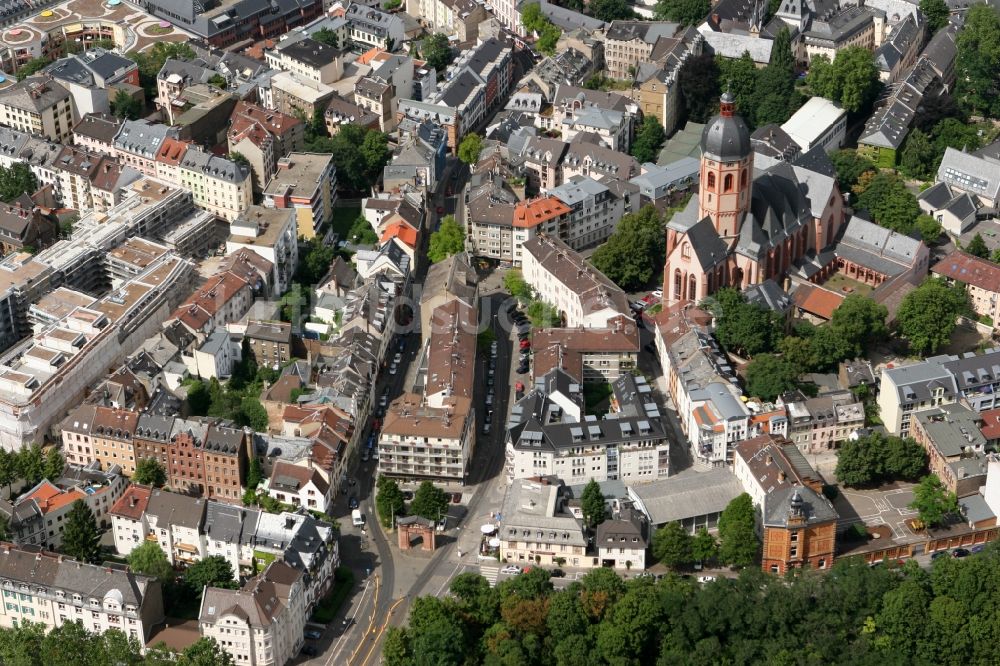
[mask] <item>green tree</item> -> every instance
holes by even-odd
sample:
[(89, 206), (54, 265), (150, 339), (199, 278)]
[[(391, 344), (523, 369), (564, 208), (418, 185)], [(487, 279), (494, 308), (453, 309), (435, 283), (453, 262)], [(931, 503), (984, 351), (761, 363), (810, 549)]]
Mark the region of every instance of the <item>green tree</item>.
[(630, 5), (624, 0), (591, 0), (588, 4), (588, 9), (593, 16), (608, 23), (618, 20), (625, 20), (633, 18), (635, 14)]
[(966, 11), (964, 24), (957, 37), (957, 54), (955, 62), (955, 97), (968, 113), (993, 118), (1000, 117), (1000, 82), (996, 75), (1000, 68), (1000, 16), (992, 5), (984, 4), (974, 4)]
[(410, 502), (409, 513), (433, 520), (439, 520), (447, 514), (449, 499), (447, 494), (430, 481), (423, 481), (414, 494), (414, 499)]
[(781, 335), (781, 322), (776, 313), (758, 304), (748, 303), (742, 293), (732, 288), (725, 288), (714, 294), (716, 321), (716, 336), (722, 346), (733, 353), (752, 358), (758, 354), (774, 350)]
[(697, 562), (703, 563), (715, 560), (718, 556), (719, 546), (716, 538), (709, 533), (705, 527), (700, 527), (691, 542), (691, 550), (693, 559)]
[(592, 478), (584, 488), (581, 497), (581, 509), (586, 526), (590, 529), (594, 529), (606, 519), (606, 501), (599, 484)]
[(10, 203), (25, 193), (32, 194), (38, 190), (38, 182), (26, 162), (17, 162), (10, 167), (0, 166), (0, 200), (6, 203)]
[(647, 285), (657, 276), (662, 274), (666, 249), (663, 217), (651, 204), (636, 212), (623, 216), (614, 232), (592, 255), (590, 263), (621, 288), (627, 291), (634, 291)]
[(375, 245), (379, 242), (379, 238), (372, 226), (363, 215), (359, 215), (354, 222), (348, 232), (346, 240), (348, 240), (352, 243), (358, 245)]
[(631, 153), (639, 163), (655, 162), (661, 147), (667, 137), (662, 126), (654, 116), (646, 116), (631, 147)]
[(699, 123), (704, 123), (717, 112), (720, 93), (719, 82), (719, 69), (714, 58), (709, 54), (704, 54), (688, 58), (681, 66), (678, 73), (678, 84), (684, 112), (683, 116), (688, 121)]
[(812, 95), (833, 99), (837, 96), (837, 86), (832, 63), (827, 55), (816, 55), (811, 58), (806, 79), (806, 84)]
[(652, 554), (661, 563), (674, 569), (691, 564), (694, 560), (691, 535), (683, 528), (679, 522), (672, 521), (660, 528), (653, 534), (652, 545)]
[(425, 38), (421, 43), (420, 51), (428, 65), (439, 72), (443, 72), (454, 59), (454, 53), (449, 42), (447, 35), (440, 33), (434, 33)]
[(864, 173), (874, 173), (876, 169), (873, 163), (866, 158), (858, 154), (855, 150), (844, 149), (836, 151), (830, 155), (831, 160), (835, 167), (841, 192), (849, 193)]
[(976, 233), (964, 249), (965, 252), (976, 257), (984, 259), (988, 259), (990, 255), (990, 251), (980, 233)]
[(773, 401), (781, 394), (794, 388), (799, 373), (797, 369), (782, 358), (771, 354), (766, 353), (758, 355), (746, 366), (745, 373), (746, 390), (749, 395), (760, 398), (765, 401)]
[(801, 99), (795, 88), (795, 61), (791, 48), (791, 37), (787, 28), (783, 26), (776, 36), (772, 45), (770, 62), (757, 76), (756, 125), (761, 126), (771, 123), (783, 124), (801, 104)]
[(4, 449), (0, 449), (0, 486), (6, 486), (10, 490), (11, 484), (19, 478), (18, 463), (16, 455)]
[(562, 32), (558, 27), (551, 23), (547, 22), (539, 36), (536, 46), (541, 53), (548, 56), (553, 56), (556, 52), (559, 40), (562, 36)]
[(874, 176), (868, 186), (858, 198), (858, 207), (867, 209), (876, 223), (891, 230), (904, 234), (911, 233), (916, 219), (921, 213), (915, 197), (906, 187), (902, 180), (895, 173), (883, 172)]
[(843, 486), (858, 487), (870, 486), (897, 480), (917, 480), (927, 468), (927, 455), (923, 448), (912, 439), (905, 439), (877, 432), (854, 440), (848, 440), (842, 443), (837, 455), (836, 477)]
[(129, 120), (137, 120), (141, 115), (143, 110), (140, 101), (135, 98), (123, 89), (119, 89), (115, 93), (110, 105), (113, 115), (119, 118)]
[(410, 652), (408, 634), (406, 630), (402, 628), (389, 626), (382, 645), (382, 659), (385, 666), (408, 666), (412, 663), (409, 656)]
[(394, 527), (394, 518), (402, 516), (405, 508), (404, 496), (396, 481), (384, 476), (380, 476), (377, 483), (376, 508), (383, 526), (387, 528)]
[(157, 487), (161, 487), (167, 483), (167, 476), (166, 471), (161, 463), (157, 460), (153, 458), (143, 458), (136, 464), (136, 471), (132, 478), (135, 483)]
[(932, 35), (948, 24), (950, 11), (947, 3), (943, 0), (920, 0), (919, 8), (927, 23), (928, 34)]
[(328, 28), (323, 28), (311, 34), (312, 39), (322, 44), (338, 49), (340, 48), (338, 33)]
[(208, 385), (204, 382), (196, 379), (193, 383), (188, 384), (187, 401), (191, 414), (195, 416), (207, 416), (211, 401)]
[(240, 412), (236, 420), (241, 425), (248, 426), (257, 432), (267, 432), (269, 424), (269, 418), (266, 410), (258, 398), (251, 396), (247, 396), (241, 399)]
[(746, 492), (731, 501), (723, 511), (719, 520), (719, 533), (720, 541), (719, 560), (730, 566), (745, 567), (752, 565), (757, 558), (759, 547), (756, 531), (756, 512), (751, 499)]
[(850, 345), (854, 356), (859, 356), (872, 344), (888, 337), (886, 322), (888, 314), (887, 308), (868, 297), (858, 294), (851, 294), (845, 298), (833, 313), (830, 325), (845, 342)]
[(45, 457), (43, 471), (43, 477), (48, 480), (54, 482), (62, 476), (65, 466), (65, 460), (62, 454), (58, 448), (52, 447), (46, 452)]
[(698, 26), (708, 14), (710, 10), (709, 0), (658, 0), (654, 9), (655, 19), (672, 21), (685, 26)]
[(716, 62), (719, 73), (718, 86), (720, 90), (727, 90), (734, 97), (737, 111), (751, 126), (755, 121), (758, 92), (757, 83), (760, 72), (757, 68), (754, 60), (748, 51), (744, 51), (740, 58), (735, 59), (716, 56)]
[(202, 637), (184, 649), (177, 662), (177, 666), (236, 666), (233, 657), (226, 651), (212, 637)]
[(226, 90), (228, 87), (228, 82), (226, 78), (220, 74), (215, 74), (207, 81), (208, 85), (215, 87), (221, 90)]
[(83, 500), (76, 500), (67, 515), (63, 535), (62, 551), (68, 555), (80, 561), (95, 564), (100, 560), (100, 548), (99, 543), (100, 535), (94, 515), (91, 510)]
[(900, 333), (907, 340), (914, 351), (933, 354), (941, 347), (948, 343), (956, 325), (957, 316), (969, 312), (968, 295), (962, 284), (950, 285), (941, 280), (929, 278), (916, 289), (905, 296), (897, 312), (896, 321)]
[(479, 161), (479, 157), (482, 150), (483, 140), (479, 134), (473, 133), (469, 133), (464, 136), (458, 148), (457, 154), (459, 159), (466, 164), (473, 165)]
[(46, 471), (44, 454), (42, 453), (41, 448), (37, 443), (20, 450), (17, 454), (17, 467), (20, 477), (26, 481), (29, 486), (33, 486), (43, 479)]
[(246, 485), (247, 489), (252, 491), (256, 489), (264, 477), (260, 459), (257, 455), (251, 459), (248, 470)]
[(524, 279), (520, 270), (516, 269), (511, 269), (504, 274), (503, 279), (504, 289), (513, 296), (523, 302), (530, 301), (533, 295), (531, 288)]
[(932, 474), (922, 478), (913, 489), (913, 500), (908, 506), (912, 509), (917, 511), (919, 519), (926, 527), (933, 527), (942, 525), (947, 517), (959, 515), (959, 509), (956, 494), (947, 490), (936, 475)]
[(184, 574), (184, 580), (187, 586), (196, 594), (200, 594), (205, 586), (230, 588), (234, 589), (238, 587), (238, 583), (235, 579), (231, 564), (224, 556), (216, 555), (204, 558), (190, 565)]
[(464, 231), (452, 215), (446, 215), (441, 221), (437, 230), (431, 234), (428, 249), (427, 256), (431, 263), (437, 263), (464, 250)]
[(165, 553), (157, 542), (145, 540), (127, 556), (128, 563), (132, 571), (153, 577), (165, 584), (172, 582), (174, 573)]
[(832, 64), (832, 72), (836, 87), (836, 99), (848, 113), (858, 112), (868, 107), (874, 100), (880, 86), (878, 72), (872, 52), (866, 48), (858, 46), (851, 46), (838, 51)]
[(238, 151), (229, 152), (226, 156), (226, 159), (239, 164), (242, 164), (249, 167), (250, 165), (249, 161), (247, 157)]
[(924, 243), (930, 245), (935, 244), (940, 238), (943, 232), (941, 224), (930, 215), (921, 215), (917, 217), (914, 225)]
[(125, 56), (137, 63), (139, 73), (140, 85), (145, 89), (145, 98), (150, 100), (156, 98), (156, 87), (157, 77), (167, 59), (184, 60), (193, 60), (197, 54), (187, 44), (180, 42), (169, 42), (157, 41), (151, 47), (142, 51), (132, 51)]
[(537, 300), (533, 300), (525, 310), (525, 313), (535, 328), (553, 328), (561, 326), (562, 322), (558, 309), (554, 306), (543, 301)]
[(28, 77), (37, 73), (46, 67), (52, 64), (53, 61), (46, 57), (37, 57), (29, 60), (22, 65), (17, 70), (17, 77), (18, 81), (21, 81)]
[(0, 513), (0, 541), (7, 541), (11, 538), (10, 525), (9, 519), (7, 515), (1, 512)]
[(308, 240), (304, 245), (300, 245), (299, 263), (296, 268), (295, 281), (300, 284), (315, 285), (326, 275), (335, 256), (334, 249), (326, 246), (319, 237)]
[(937, 150), (928, 135), (914, 127), (907, 136), (900, 158), (900, 170), (909, 177), (924, 180), (933, 176), (937, 166), (936, 162), (939, 158)]

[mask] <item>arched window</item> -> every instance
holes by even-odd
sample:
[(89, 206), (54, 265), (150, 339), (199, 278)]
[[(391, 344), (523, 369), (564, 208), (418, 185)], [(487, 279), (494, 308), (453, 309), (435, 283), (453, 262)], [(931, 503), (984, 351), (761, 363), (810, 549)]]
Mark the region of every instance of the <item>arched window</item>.
[(696, 279), (694, 275), (689, 276), (689, 300), (693, 301), (697, 299), (696, 290)]
[(715, 173), (711, 172), (708, 175), (707, 189), (714, 190), (716, 186), (716, 178)]
[(681, 252), (683, 258), (690, 258), (691, 254), (690, 249), (690, 244), (687, 242), (683, 242)]
[(726, 174), (724, 178), (724, 184), (723, 191), (728, 192), (732, 191), (733, 187), (733, 174)]
[(746, 189), (748, 182), (748, 171), (745, 167), (741, 172), (741, 176), (740, 183), (741, 189)]
[(674, 299), (679, 300), (682, 295), (682, 276), (680, 270), (676, 268), (674, 275)]

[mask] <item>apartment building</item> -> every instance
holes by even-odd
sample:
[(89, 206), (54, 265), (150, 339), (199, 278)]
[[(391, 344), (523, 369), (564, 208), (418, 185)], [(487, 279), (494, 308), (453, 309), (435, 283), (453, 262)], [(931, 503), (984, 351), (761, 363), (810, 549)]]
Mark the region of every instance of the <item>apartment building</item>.
[(619, 509), (597, 527), (594, 543), (597, 547), (600, 566), (620, 569), (641, 571), (646, 569), (646, 550), (651, 539), (648, 522), (644, 514), (630, 507)]
[(270, 478), (264, 482), (263, 491), (280, 502), (325, 513), (332, 498), (333, 492), (330, 485), (319, 472), (309, 465), (303, 466), (277, 461), (273, 466)]
[(934, 408), (917, 413), (912, 420), (911, 435), (927, 451), (930, 472), (937, 475), (949, 492), (954, 492), (959, 498), (978, 494), (981, 487), (985, 485), (988, 467), (987, 460), (988, 441), (983, 431), (986, 426), (982, 414), (958, 403)]
[(581, 250), (604, 242), (612, 234), (623, 215), (634, 211), (639, 196), (632, 196), (630, 189), (634, 188), (634, 194), (638, 194), (638, 187), (625, 183), (618, 183), (622, 188), (616, 191), (603, 182), (600, 182), (589, 176), (576, 175), (547, 193), (570, 209), (565, 220), (557, 226), (558, 238), (573, 250)]
[(629, 315), (630, 311), (626, 295), (608, 278), (592, 267), (564, 242), (557, 238), (545, 235), (539, 235), (523, 244), (522, 271), (525, 281), (534, 288), (540, 299), (556, 307), (564, 327), (606, 328), (609, 320), (619, 315)]
[(121, 166), (116, 158), (98, 153), (92, 153), (84, 149), (67, 146), (60, 151), (53, 164), (58, 178), (55, 194), (64, 207), (82, 211), (94, 210), (103, 213), (122, 202), (124, 187), (141, 178), (141, 173), (134, 168)]
[(88, 151), (113, 156), (115, 155), (114, 140), (124, 121), (108, 113), (87, 113), (81, 119), (73, 128), (73, 144)]
[(991, 348), (980, 354), (970, 352), (963, 355), (942, 355), (928, 358), (921, 362), (890, 368), (883, 369), (878, 400), (880, 415), (888, 431), (903, 437), (909, 436), (913, 415), (917, 412), (961, 401), (974, 411), (981, 412), (998, 407), (995, 392), (1000, 389), (1000, 374), (997, 370), (1000, 365), (1000, 348)]
[(291, 324), (279, 322), (270, 322), (251, 320), (248, 324), (244, 338), (249, 345), (250, 350), (259, 364), (270, 366), (279, 366), (291, 359)]
[(230, 153), (238, 153), (247, 158), (252, 170), (254, 190), (262, 191), (277, 170), (278, 160), (291, 152), (301, 150), (304, 144), (304, 123), (297, 118), (275, 111), (271, 111), (244, 101), (239, 101), (234, 109), (228, 134), (228, 146)]
[(21, 253), (26, 248), (43, 249), (53, 243), (58, 238), (58, 228), (48, 215), (43, 215), (40, 207), (34, 205), (26, 194), (10, 204), (0, 204), (0, 253), (7, 255), (13, 253)]
[(252, 203), (251, 169), (244, 164), (198, 150), (188, 148), (179, 164), (180, 186), (193, 193), (195, 205), (227, 221), (233, 221), (248, 209)]
[(561, 229), (567, 226), (571, 209), (554, 196), (543, 196), (533, 200), (519, 202), (513, 206), (512, 215), (509, 207), (494, 206), (488, 197), (471, 202), (467, 208), (468, 218), (466, 225), (466, 249), (471, 256), (483, 256), (497, 259), (502, 262), (508, 262), (515, 267), (523, 265), (523, 244), (541, 231), (557, 237)]
[(783, 487), (770, 495), (762, 510), (763, 543), (762, 570), (775, 574), (783, 574), (797, 568), (826, 569), (833, 565), (836, 551), (836, 536), (839, 517), (831, 503), (819, 492), (808, 486), (801, 487)]
[(732, 471), (743, 486), (744, 491), (751, 497), (755, 506), (764, 507), (769, 496), (778, 490), (796, 487), (808, 487), (817, 492), (822, 493), (823, 479), (812, 467), (799, 449), (785, 438), (771, 435), (761, 435), (743, 441), (736, 445)]
[(167, 138), (179, 139), (179, 132), (176, 128), (142, 119), (143, 120), (127, 120), (123, 122), (114, 138), (113, 143), (115, 154), (123, 164), (137, 169), (147, 176), (157, 176), (156, 168), (157, 156), (161, 146)]
[(604, 45), (605, 66), (609, 77), (617, 79), (630, 79), (640, 63), (651, 62), (654, 50), (663, 39), (665, 46), (667, 40), (675, 37), (679, 26), (675, 23), (665, 22), (633, 21), (613, 21), (607, 28)]
[(931, 273), (952, 283), (962, 283), (969, 295), (969, 301), (974, 312), (983, 320), (990, 320), (995, 331), (1000, 324), (1000, 310), (997, 305), (1000, 298), (1000, 267), (990, 261), (956, 250), (931, 267)]
[(246, 212), (230, 225), (230, 235), (226, 242), (226, 254), (231, 255), (241, 251), (254, 253), (272, 266), (269, 282), (273, 296), (281, 296), (290, 287), (298, 259), (297, 211), (290, 208), (284, 209), (274, 209), (252, 205)]
[(74, 112), (72, 95), (65, 87), (47, 75), (38, 75), (28, 77), (0, 91), (0, 124), (24, 132), (44, 137), (58, 143), (69, 143), (76, 118)]
[(559, 560), (575, 568), (587, 568), (599, 566), (598, 559), (587, 554), (587, 538), (581, 521), (565, 511), (565, 498), (562, 494), (562, 487), (551, 483), (519, 478), (508, 487), (502, 510), (503, 523), (498, 532), (501, 559), (510, 563), (552, 566), (559, 566)]
[(295, 209), (297, 235), (309, 239), (316, 237), (331, 220), (337, 195), (337, 174), (332, 155), (324, 154), (293, 152), (277, 161), (277, 170), (263, 191), (264, 207), (279, 209)]
[[(50, 481), (44, 479), (19, 497), (14, 504), (15, 513), (21, 514), (20, 506), (30, 503), (36, 507), (44, 523), (40, 537), (40, 543), (53, 550), (61, 546), (67, 516), (76, 501), (83, 501), (94, 514), (99, 525), (107, 527), (110, 523), (108, 513), (111, 507), (125, 489), (125, 480), (119, 473), (109, 473), (107, 483), (99, 484), (82, 483), (78, 484), (65, 484), (61, 487)], [(22, 545), (29, 545), (32, 541), (16, 541)]]
[(400, 17), (393, 13), (384, 12), (376, 8), (362, 4), (352, 2), (347, 7), (344, 16), (348, 26), (348, 34), (351, 40), (356, 43), (364, 44), (370, 47), (383, 48), (390, 52), (402, 46), (406, 38), (406, 26)]
[(239, 664), (256, 664), (262, 666), (281, 666), (296, 656), (303, 645), (305, 624), (308, 610), (306, 602), (304, 573), (279, 560), (269, 564), (262, 573), (248, 580), (241, 588), (236, 590), (208, 587), (204, 590), (199, 613), (199, 631), (202, 636), (212, 638)]
[(874, 52), (881, 46), (885, 38), (886, 28), (886, 17), (883, 11), (862, 6), (848, 6), (828, 17), (817, 17), (812, 20), (809, 28), (802, 33), (802, 43), (806, 60), (810, 61), (816, 56), (826, 56), (832, 63), (838, 51), (851, 46), (856, 46)]
[(418, 17), (419, 22), (430, 31), (457, 36), (460, 43), (464, 43), (477, 40), (478, 34), (478, 25), (487, 19), (486, 9), (482, 5), (470, 0), (407, 0), (406, 5), (406, 12), (411, 16)]
[(254, 288), (244, 278), (229, 271), (224, 271), (209, 278), (170, 315), (163, 325), (168, 328), (173, 322), (178, 322), (193, 335), (203, 339), (212, 333), (215, 329), (240, 320), (250, 309), (254, 301)]
[(77, 120), (85, 114), (95, 112), (109, 112), (110, 102), (119, 85), (140, 86), (138, 67), (134, 61), (98, 46), (92, 46), (80, 53), (65, 56), (44, 69), (44, 72), (66, 88), (72, 96)]
[(88, 564), (46, 551), (25, 550), (5, 544), (0, 546), (0, 587), (3, 597), (3, 609), (0, 613), (0, 626), (10, 628), (27, 621), (41, 623), (47, 630), (77, 621), (89, 632), (100, 633), (114, 628), (143, 645), (151, 635), (153, 628), (164, 621), (162, 592), (160, 582), (153, 578), (120, 569)]
[(788, 417), (788, 436), (802, 452), (813, 454), (832, 450), (865, 425), (864, 405), (856, 400), (850, 391), (838, 391), (808, 399), (798, 392), (780, 398), (777, 405), (785, 407)]
[(582, 135), (590, 142), (598, 143), (608, 149), (627, 153), (631, 144), (632, 131), (640, 108), (636, 101), (617, 93), (594, 91), (561, 83), (555, 90), (552, 101), (552, 113), (540, 115), (535, 122), (541, 130), (558, 132), (564, 141), (570, 142)]
[(638, 483), (664, 478), (669, 474), (669, 442), (659, 410), (652, 398), (651, 388), (642, 377), (624, 375), (612, 384), (613, 394), (612, 413), (604, 419), (584, 415), (582, 387), (578, 379), (557, 368), (536, 379), (535, 387), (513, 406), (507, 427), (505, 472), (509, 481), (546, 476), (558, 477), (568, 484), (580, 484), (594, 478), (599, 481), (620, 480), (627, 483)]
[(623, 315), (611, 319), (607, 328), (592, 328), (584, 329), (556, 328), (534, 329), (531, 340), (533, 349), (532, 376), (539, 379), (555, 368), (561, 368), (584, 383), (611, 383), (632, 372), (637, 366), (640, 343), (638, 328), (634, 320)]
[(344, 56), (346, 52), (316, 41), (308, 36), (297, 39), (287, 39), (276, 44), (274, 49), (266, 49), (264, 55), (268, 64), (274, 71), (289, 71), (306, 79), (325, 84), (329, 84), (338, 81), (343, 75)]

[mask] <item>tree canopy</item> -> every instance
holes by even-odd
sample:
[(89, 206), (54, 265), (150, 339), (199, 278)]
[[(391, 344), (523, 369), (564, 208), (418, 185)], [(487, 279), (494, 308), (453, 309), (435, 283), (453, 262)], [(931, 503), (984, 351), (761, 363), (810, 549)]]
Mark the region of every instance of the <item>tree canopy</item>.
[(765, 401), (772, 401), (785, 392), (795, 388), (799, 370), (786, 359), (769, 353), (764, 353), (756, 356), (745, 368), (745, 379), (746, 391), (749, 395), (760, 398)]
[(637, 212), (623, 216), (613, 234), (594, 253), (591, 258), (591, 263), (622, 289), (632, 291), (642, 288), (651, 283), (655, 277), (661, 274), (665, 260), (665, 245), (664, 222), (662, 215), (651, 204)]
[(226, 558), (220, 555), (215, 555), (203, 558), (189, 566), (184, 575), (185, 582), (195, 594), (200, 594), (205, 586), (222, 587), (233, 589), (238, 588), (238, 582), (235, 578), (232, 566)]
[(802, 105), (802, 97), (795, 88), (795, 62), (791, 46), (791, 37), (787, 27), (782, 27), (773, 41), (770, 62), (758, 75), (756, 81), (757, 88), (755, 116), (756, 125), (761, 126), (771, 123), (782, 124)]
[(9, 167), (0, 165), (0, 200), (6, 203), (10, 203), (23, 194), (34, 194), (38, 189), (38, 183), (36, 177), (26, 162), (17, 162)]
[(782, 322), (778, 314), (756, 303), (749, 303), (741, 292), (733, 288), (724, 288), (716, 293), (711, 299), (715, 301), (716, 337), (722, 346), (733, 353), (750, 358), (758, 354), (774, 350), (780, 337)]
[(955, 97), (967, 112), (992, 118), (1000, 117), (1000, 80), (996, 75), (1000, 68), (1000, 16), (992, 5), (976, 3), (970, 6), (965, 13), (964, 25), (957, 35), (957, 54), (955, 62)]
[(934, 527), (942, 524), (948, 516), (959, 516), (959, 507), (956, 494), (947, 490), (938, 477), (933, 474), (923, 477), (913, 489), (913, 500), (908, 507), (917, 511), (919, 520), (927, 527)]
[(561, 30), (550, 21), (542, 12), (538, 3), (530, 3), (521, 8), (521, 22), (528, 32), (536, 34), (538, 38), (536, 45), (539, 51), (546, 55), (554, 55), (557, 43), (562, 34)]
[(865, 157), (850, 149), (844, 149), (833, 152), (830, 156), (836, 170), (840, 189), (844, 193), (849, 193), (858, 182), (863, 174), (876, 172), (875, 165)]
[(945, 281), (929, 277), (925, 282), (905, 296), (897, 312), (896, 321), (899, 332), (916, 352), (933, 354), (948, 343), (957, 323), (957, 317), (970, 311), (968, 294), (962, 285), (949, 285)]
[(132, 480), (136, 483), (158, 487), (162, 487), (167, 481), (167, 476), (166, 471), (161, 463), (154, 458), (143, 458), (136, 464), (136, 470)]
[(928, 34), (932, 35), (948, 24), (950, 10), (945, 0), (920, 0), (919, 5), (920, 12), (924, 17), (926, 21)]
[(592, 0), (587, 4), (590, 14), (601, 20), (609, 23), (616, 20), (625, 20), (634, 18), (635, 14), (630, 4), (625, 0)]
[(482, 150), (483, 140), (481, 135), (474, 133), (469, 133), (464, 137), (459, 145), (457, 153), (459, 159), (464, 163), (468, 165), (474, 165), (479, 161), (479, 157)]
[(980, 233), (976, 233), (963, 250), (969, 254), (984, 259), (988, 259), (990, 255), (989, 249)]
[(383, 132), (351, 124), (340, 125), (339, 131), (331, 137), (317, 135), (313, 129), (311, 141), (308, 136), (306, 149), (311, 152), (330, 154), (337, 169), (337, 186), (353, 192), (368, 193), (375, 182), (379, 179), (383, 168), (391, 159), (391, 152), (388, 147), (388, 136)]
[(719, 67), (711, 54), (703, 54), (697, 56), (689, 57), (681, 66), (678, 73), (678, 83), (685, 119), (697, 123), (704, 123), (717, 112), (720, 93), (719, 80)]
[(654, 532), (652, 540), (652, 554), (660, 563), (675, 569), (692, 563), (694, 559), (692, 547), (692, 537), (678, 522), (674, 521), (668, 523)]
[(878, 71), (872, 52), (866, 48), (858, 46), (850, 46), (838, 51), (832, 63), (826, 56), (815, 56), (810, 63), (807, 84), (813, 93), (840, 103), (842, 107), (850, 113), (863, 112), (874, 100), (880, 87)]
[(426, 37), (421, 43), (420, 52), (429, 66), (440, 72), (444, 71), (453, 60), (455, 56), (448, 39), (448, 36), (442, 33), (435, 33)]
[(387, 528), (393, 528), (393, 519), (403, 515), (405, 505), (404, 496), (396, 481), (384, 476), (380, 476), (377, 482), (376, 509), (383, 526)]
[(606, 501), (599, 484), (595, 480), (591, 479), (584, 488), (581, 497), (581, 509), (584, 519), (585, 524), (591, 529), (604, 522), (606, 518)]
[(100, 559), (100, 548), (99, 543), (100, 535), (94, 515), (91, 510), (83, 500), (76, 500), (67, 515), (62, 540), (62, 551), (68, 555), (83, 562), (97, 564)]
[(896, 174), (889, 172), (880, 172), (874, 176), (858, 197), (858, 207), (866, 209), (870, 212), (874, 221), (879, 225), (902, 234), (908, 234), (912, 231), (916, 219), (920, 214), (920, 209), (915, 197), (906, 187), (904, 182)]
[(134, 548), (127, 558), (129, 566), (132, 571), (153, 577), (165, 584), (172, 581), (174, 573), (167, 557), (157, 541), (144, 540), (141, 544)]
[(136, 120), (141, 116), (143, 109), (140, 101), (131, 96), (126, 90), (118, 89), (111, 101), (110, 107), (113, 114), (119, 118), (129, 120)]
[(146, 100), (153, 100), (157, 94), (157, 77), (167, 59), (190, 60), (195, 58), (196, 54), (192, 48), (183, 42), (173, 42), (155, 41), (151, 47), (142, 51), (131, 51), (125, 56), (137, 63), (140, 83), (144, 90)]
[(731, 500), (720, 516), (718, 528), (720, 541), (719, 558), (722, 562), (731, 566), (748, 567), (755, 562), (759, 554), (759, 544), (756, 532), (756, 510), (750, 497), (746, 492)]
[(433, 520), (438, 520), (447, 514), (449, 499), (445, 492), (430, 481), (423, 481), (415, 493), (409, 507), (410, 514)]
[(899, 437), (876, 432), (854, 440), (847, 440), (842, 443), (837, 454), (837, 465), (834, 473), (840, 483), (849, 487), (860, 487), (877, 485), (896, 480), (916, 481), (927, 469), (927, 457), (925, 450), (912, 439)]
[(666, 136), (664, 129), (657, 119), (652, 116), (646, 116), (637, 133), (631, 149), (631, 153), (639, 163), (655, 162)]
[(685, 26), (698, 26), (708, 14), (710, 9), (709, 0), (658, 0), (654, 9), (655, 19), (672, 21)]
[(431, 263), (437, 263), (463, 251), (465, 239), (463, 230), (453, 215), (446, 215), (441, 221), (437, 230), (431, 234), (428, 249), (427, 256)]

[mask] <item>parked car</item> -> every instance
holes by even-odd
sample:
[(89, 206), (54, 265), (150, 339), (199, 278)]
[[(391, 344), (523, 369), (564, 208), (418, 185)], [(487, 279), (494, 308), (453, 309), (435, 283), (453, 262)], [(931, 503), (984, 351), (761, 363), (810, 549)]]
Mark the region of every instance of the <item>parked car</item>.
[(488, 406), (492, 405), (493, 401), (493, 394), (488, 393), (485, 400), (485, 404)]
[(412, 501), (414, 495), (413, 491), (405, 490), (402, 493), (405, 501)]
[(513, 565), (508, 565), (501, 569), (501, 573), (508, 574), (512, 574), (514, 575), (522, 573), (520, 567)]
[(527, 373), (529, 368), (527, 364), (524, 364), (517, 367), (516, 372), (518, 374), (525, 374)]
[(445, 211), (444, 207), (442, 206), (438, 206), (436, 209), (437, 214), (440, 215), (444, 213)]
[(369, 458), (369, 454), (368, 450), (366, 450), (362, 453), (361, 460), (363, 462), (368, 462)]
[(447, 528), (447, 516), (444, 516), (437, 522), (436, 527), (436, 531), (441, 532), (445, 531)]
[(492, 419), (492, 410), (488, 410), (485, 415), (484, 418), (484, 423), (488, 425), (491, 423)]
[(630, 305), (632, 309), (638, 311), (642, 311), (646, 306), (646, 304), (640, 301), (630, 301)]
[(398, 352), (397, 352), (394, 357), (393, 362), (397, 364), (401, 363), (402, 359), (402, 354)]
[(930, 557), (931, 561), (939, 558), (944, 557), (948, 554), (947, 551), (937, 551), (933, 553), (932, 553)]
[(456, 492), (455, 492), (451, 494), (451, 500), (453, 504), (460, 504), (462, 499), (462, 493)]
[(316, 656), (317, 652), (316, 648), (308, 644), (303, 646), (301, 650), (301, 654), (308, 656)]
[(395, 375), (397, 371), (397, 365), (394, 361), (390, 366), (390, 375)]
[(565, 577), (565, 573), (561, 568), (557, 568), (550, 571), (550, 576), (554, 578), (560, 578)]
[(704, 584), (710, 583), (716, 580), (715, 576), (706, 575), (702, 575), (697, 578), (698, 582)]
[(308, 639), (313, 640), (317, 640), (321, 638), (323, 634), (319, 631), (313, 630), (306, 630), (303, 635)]
[(952, 551), (952, 558), (963, 558), (968, 556), (971, 554), (970, 551), (964, 548), (957, 548)]
[(521, 340), (519, 344), (521, 350), (531, 349), (530, 348), (531, 344), (529, 339), (525, 338), (526, 339)]
[(657, 299), (661, 299), (663, 294), (663, 293), (661, 289), (657, 289), (650, 292), (652, 296), (653, 296)]
[(979, 553), (983, 551), (985, 547), (982, 543), (979, 545), (974, 546), (970, 549), (970, 553), (975, 554)]
[(487, 422), (485, 423), (484, 423), (481, 429), (481, 434), (486, 435), (490, 434), (491, 428), (491, 424)]
[(358, 508), (359, 504), (358, 500), (356, 497), (352, 496), (349, 501), (349, 509), (353, 510), (354, 509)]

